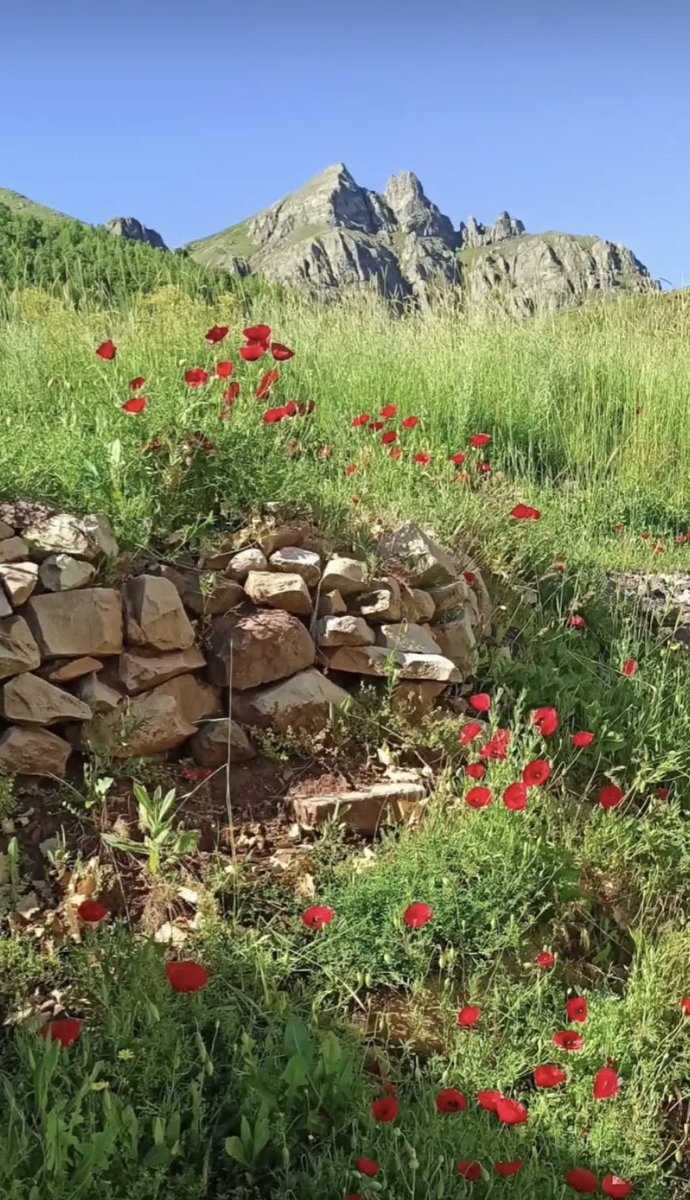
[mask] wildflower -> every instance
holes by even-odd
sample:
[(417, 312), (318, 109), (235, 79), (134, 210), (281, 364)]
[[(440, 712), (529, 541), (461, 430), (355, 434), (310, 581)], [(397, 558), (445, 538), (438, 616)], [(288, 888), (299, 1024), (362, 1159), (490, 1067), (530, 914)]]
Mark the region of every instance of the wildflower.
[(383, 434), (381, 439), (382, 445), (390, 445), (397, 441), (398, 437), (398, 433), (394, 430), (390, 430)]
[(352, 504), (356, 506), (360, 504), (361, 502), (361, 497), (357, 496), (353, 496), (351, 500)]
[(683, 1012), (685, 1016), (690, 1016), (690, 996), (681, 1000), (681, 1007)]
[(590, 732), (577, 732), (572, 735), (571, 740), (572, 745), (576, 748), (587, 748), (595, 741), (595, 735)]
[(395, 447), (389, 451), (389, 457), (394, 460), (397, 460), (402, 457), (403, 452), (400, 447)]
[(187, 371), (184, 376), (184, 380), (191, 388), (199, 388), (209, 381), (209, 375), (203, 368), (195, 368)]
[(476, 1182), (482, 1177), (482, 1170), (481, 1166), (478, 1162), (469, 1160), (463, 1160), (457, 1163), (456, 1170), (463, 1178), (469, 1182)]
[(265, 343), (257, 341), (258, 342), (251, 342), (247, 345), (240, 348), (239, 352), (240, 356), (244, 361), (251, 362), (257, 361), (264, 356), (267, 350)]
[(568, 1077), (566, 1072), (561, 1068), (553, 1064), (544, 1064), (535, 1068), (533, 1077), (536, 1088), (550, 1088), (558, 1086), (566, 1082)]
[(357, 469), (357, 464), (351, 464), (346, 467), (345, 470), (346, 475), (349, 476), (353, 475)]
[(371, 421), (368, 427), (370, 431), (375, 433), (380, 431), (384, 429), (385, 422), (381, 420)]
[(136, 391), (143, 387), (146, 381), (145, 377), (136, 377), (130, 381), (128, 386), (131, 391)]
[(573, 997), (568, 1000), (566, 1005), (567, 1015), (570, 1022), (585, 1023), (588, 1018), (588, 1007), (587, 1000), (582, 997)]
[(284, 415), (288, 417), (294, 417), (298, 412), (298, 406), (294, 400), (288, 402), (284, 407)]
[(481, 781), (486, 776), (487, 768), (481, 763), (476, 763), (468, 764), (466, 768), (466, 773), (468, 777), (476, 781)]
[(626, 1180), (617, 1175), (609, 1174), (604, 1177), (601, 1185), (603, 1194), (616, 1200), (623, 1200), (630, 1195), (633, 1187), (632, 1182)]
[(286, 410), (286, 406), (279, 406), (268, 409), (264, 414), (263, 419), (263, 424), (273, 424), (278, 423), (285, 417), (289, 415)]
[(543, 786), (548, 780), (551, 774), (551, 766), (546, 760), (536, 760), (526, 765), (522, 773), (522, 777), (524, 782), (527, 787), (536, 787)]
[(110, 913), (108, 909), (97, 901), (93, 900), (85, 900), (78, 906), (77, 911), (78, 916), (84, 921), (91, 924), (99, 924), (109, 918)]
[(478, 722), (467, 722), (462, 728), (459, 735), (459, 743), (466, 746), (483, 732), (484, 726)]
[(585, 1040), (583, 1036), (575, 1031), (571, 1030), (564, 1030), (553, 1035), (553, 1043), (558, 1047), (569, 1052), (574, 1052), (582, 1050)]
[(352, 427), (359, 427), (368, 424), (370, 420), (370, 413), (363, 413), (359, 416), (352, 419)]
[(372, 1115), (376, 1121), (387, 1124), (393, 1122), (399, 1115), (399, 1104), (396, 1098), (392, 1096), (388, 1096), (374, 1100), (371, 1107)]
[(480, 474), (491, 474), (493, 469), (491, 464), (487, 462), (479, 462), (477, 465), (477, 469)]
[(494, 1168), (498, 1174), (504, 1177), (512, 1177), (518, 1174), (524, 1165), (523, 1160), (515, 1160), (507, 1162), (498, 1162), (494, 1164)]
[(555, 955), (549, 951), (543, 951), (538, 954), (535, 961), (540, 968), (545, 969), (551, 969), (555, 966), (556, 960)]
[(490, 1112), (495, 1112), (498, 1101), (503, 1098), (501, 1092), (490, 1090), (477, 1092), (477, 1100), (481, 1108)]
[(63, 1018), (53, 1020), (42, 1026), (40, 1030), (40, 1035), (44, 1040), (57, 1041), (63, 1049), (69, 1048), (79, 1039), (82, 1029), (82, 1021), (76, 1018)]
[(111, 361), (115, 359), (117, 348), (111, 340), (108, 340), (99, 345), (95, 352), (100, 358), (107, 361)]
[(512, 811), (521, 811), (526, 809), (528, 800), (527, 787), (524, 783), (517, 782), (510, 785), (506, 788), (503, 794), (503, 802), (506, 808)]
[(240, 392), (240, 386), (239, 382), (235, 381), (222, 393), (222, 398), (226, 405), (231, 406), (239, 396)]
[(470, 789), (466, 795), (466, 801), (469, 806), (475, 809), (480, 809), (489, 805), (493, 799), (493, 795), (491, 789), (485, 786), (478, 786)]
[(208, 344), (213, 345), (223, 340), (229, 334), (229, 327), (225, 326), (214, 326), (209, 329), (205, 335), (205, 340)]
[(279, 378), (279, 371), (274, 369), (269, 371), (264, 374), (256, 390), (256, 398), (260, 400), (264, 399), (268, 396), (273, 384), (277, 382)]
[(490, 760), (501, 761), (506, 760), (511, 736), (510, 730), (501, 729), (497, 729), (492, 739), (487, 742), (481, 751), (481, 757)]
[(412, 904), (407, 907), (404, 913), (404, 924), (411, 929), (419, 929), (425, 926), (434, 917), (433, 909), (427, 904), (423, 902), (418, 902)]
[(475, 711), (483, 713), (488, 713), (491, 706), (491, 696), (487, 693), (479, 693), (469, 697), (469, 702), (471, 706)]
[(512, 510), (510, 515), (515, 519), (520, 520), (525, 520), (530, 519), (537, 520), (541, 518), (541, 512), (536, 508), (523, 504), (517, 504)]
[(491, 440), (491, 436), (484, 433), (472, 435), (469, 439), (469, 444), (475, 448), (484, 448)]
[(476, 582), (476, 574), (471, 571), (463, 571), (463, 577), (470, 587)]
[(430, 464), (431, 460), (431, 455), (426, 452), (420, 452), (414, 455), (414, 461), (422, 466), (426, 466)]
[(138, 415), (145, 411), (148, 405), (148, 397), (138, 397), (126, 401), (122, 406), (122, 411), (134, 415)]
[(536, 710), (532, 716), (532, 722), (539, 730), (544, 737), (549, 737), (556, 733), (559, 727), (559, 718), (556, 709), (551, 707), (544, 707)]
[(575, 1191), (581, 1194), (595, 1194), (598, 1189), (597, 1179), (593, 1172), (584, 1168), (575, 1168), (567, 1172), (565, 1179), (569, 1186)]
[(495, 1111), (500, 1120), (505, 1124), (510, 1125), (517, 1125), (526, 1123), (528, 1120), (528, 1111), (525, 1105), (519, 1102), (506, 1097), (501, 1097), (496, 1103)]
[(371, 1178), (377, 1177), (380, 1172), (380, 1166), (376, 1161), (367, 1157), (359, 1157), (356, 1164), (359, 1171), (364, 1175)]
[(623, 791), (617, 785), (607, 785), (600, 790), (599, 797), (599, 805), (606, 810), (610, 810), (619, 806), (623, 799), (624, 795)]
[(457, 466), (461, 466), (465, 462), (466, 458), (466, 454), (463, 452), (459, 452), (451, 456), (451, 462)]
[(185, 961), (171, 961), (166, 966), (166, 975), (173, 990), (184, 993), (196, 993), (205, 987), (209, 977), (207, 969), (202, 965), (190, 960)]
[(301, 918), (303, 924), (309, 929), (320, 930), (331, 923), (335, 916), (334, 910), (327, 906), (312, 906), (303, 912)]
[(636, 660), (630, 657), (623, 665), (622, 670), (622, 674), (626, 677), (630, 678), (635, 674), (638, 668), (638, 664)]
[(453, 1088), (441, 1090), (436, 1097), (436, 1107), (439, 1113), (450, 1114), (467, 1110), (468, 1105), (465, 1096), (460, 1092)]
[(271, 335), (271, 327), (264, 324), (260, 324), (255, 326), (250, 327), (243, 330), (243, 335), (248, 342), (268, 342)]
[(385, 419), (390, 419), (395, 417), (398, 413), (398, 409), (396, 405), (392, 404), (388, 404), (381, 409), (380, 415)]
[(324, 458), (331, 458), (333, 451), (331, 445), (324, 445), (319, 452), (319, 457)]
[(216, 364), (216, 376), (222, 379), (229, 378), (232, 374), (234, 370), (234, 363), (231, 361), (222, 361)]
[(401, 423), (403, 429), (411, 429), (415, 427), (419, 424), (419, 418), (415, 416), (409, 416), (411, 417), (404, 418)]
[(568, 618), (567, 623), (568, 627), (578, 630), (585, 630), (585, 620), (583, 616), (579, 615), (572, 615)]
[(669, 794), (669, 787), (661, 786), (656, 789), (656, 795), (658, 799), (664, 800), (668, 798)]
[(607, 1067), (599, 1070), (596, 1075), (593, 1087), (594, 1100), (605, 1100), (615, 1098), (618, 1094), (620, 1090), (620, 1080), (615, 1070), (611, 1068)]
[(481, 1015), (481, 1011), (479, 1007), (473, 1006), (462, 1007), (458, 1014), (458, 1025), (464, 1028), (474, 1027), (480, 1019)]
[(620, 522), (613, 525), (613, 531), (616, 533), (622, 533), (625, 529), (625, 524)]
[(273, 342), (271, 346), (271, 353), (275, 361), (286, 361), (294, 357), (295, 352), (289, 348), (282, 344)]

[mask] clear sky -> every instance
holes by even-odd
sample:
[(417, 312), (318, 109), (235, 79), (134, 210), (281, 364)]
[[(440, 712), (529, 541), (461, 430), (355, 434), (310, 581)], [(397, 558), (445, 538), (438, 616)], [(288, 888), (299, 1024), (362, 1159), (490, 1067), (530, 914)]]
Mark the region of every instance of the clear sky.
[(410, 168), (420, 177), (428, 194), (456, 223), (471, 214), (488, 223), (505, 207), (532, 231), (558, 229), (627, 243), (656, 275), (677, 286), (690, 284), (690, 4), (685, 0), (385, 0), (200, 0), (117, 0), (5, 0), (0, 18), (0, 184), (89, 222), (130, 214), (159, 230), (170, 246), (213, 233), (269, 205), (333, 162), (344, 161), (360, 184), (382, 190), (389, 175)]

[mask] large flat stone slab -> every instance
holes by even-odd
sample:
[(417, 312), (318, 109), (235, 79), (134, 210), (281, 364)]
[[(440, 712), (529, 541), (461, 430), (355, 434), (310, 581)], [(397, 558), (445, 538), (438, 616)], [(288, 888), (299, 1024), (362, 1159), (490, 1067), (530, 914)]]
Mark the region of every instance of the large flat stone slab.
[(11, 727), (0, 738), (0, 771), (12, 775), (26, 775), (42, 777), (64, 777), (67, 761), (72, 751), (71, 745), (63, 739), (45, 729), (24, 727)]
[(321, 729), (328, 723), (332, 709), (352, 700), (349, 693), (335, 684), (315, 669), (309, 669), (271, 686), (233, 695), (232, 716), (242, 724), (252, 727), (276, 727), (285, 731), (291, 728)]
[(294, 818), (303, 826), (315, 827), (328, 821), (341, 819), (348, 828), (355, 832), (372, 835), (385, 823), (406, 823), (420, 816), (423, 810), (426, 793), (423, 785), (414, 783), (385, 783), (374, 785), (362, 791), (342, 792), (310, 797), (296, 797), (291, 801)]
[(348, 646), (323, 651), (330, 669), (375, 676), (383, 676), (393, 669), (400, 678), (412, 680), (433, 680), (443, 683), (461, 682), (462, 677), (454, 663), (443, 656), (417, 653), (406, 653), (379, 646), (358, 647)]
[(70, 721), (82, 721), (91, 719), (92, 712), (85, 703), (69, 693), (32, 673), (25, 673), (15, 676), (2, 687), (0, 695), (0, 710), (7, 721), (19, 724), (31, 724), (45, 727)]
[(43, 657), (79, 657), (89, 654), (97, 658), (120, 654), (124, 645), (121, 592), (108, 588), (91, 588), (69, 593), (48, 593), (32, 597), (22, 609)]

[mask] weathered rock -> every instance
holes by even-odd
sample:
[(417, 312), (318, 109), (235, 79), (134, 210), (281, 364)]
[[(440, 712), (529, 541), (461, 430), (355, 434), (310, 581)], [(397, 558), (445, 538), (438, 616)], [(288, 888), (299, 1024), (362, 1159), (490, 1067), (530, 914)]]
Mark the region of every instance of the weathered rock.
[(38, 582), (38, 564), (26, 561), (0, 565), (0, 581), (4, 587), (6, 593), (13, 608), (17, 608), (24, 604), (31, 596)]
[(304, 539), (311, 530), (307, 522), (294, 522), (263, 533), (258, 540), (262, 551), (269, 558), (275, 552), (286, 547), (300, 547)]
[(48, 726), (73, 721), (85, 721), (91, 719), (92, 713), (88, 706), (79, 699), (32, 673), (25, 673), (14, 677), (3, 686), (0, 701), (1, 712), (7, 721), (25, 724)]
[(317, 616), (322, 617), (344, 615), (347, 611), (345, 602), (340, 592), (336, 590), (324, 594), (322, 591), (318, 596), (317, 605)]
[(181, 674), (203, 668), (207, 663), (198, 646), (193, 646), (186, 649), (164, 653), (125, 651), (121, 656), (118, 663), (118, 679), (128, 694), (133, 695), (153, 688)]
[(445, 614), (449, 615), (461, 612), (471, 601), (471, 593), (468, 585), (463, 578), (458, 578), (452, 583), (431, 590), (430, 594), (435, 603), (435, 617), (436, 621)]
[(4, 592), (0, 591), (0, 619), (13, 615), (13, 609), (5, 595)]
[(351, 830), (362, 834), (373, 835), (385, 823), (407, 823), (420, 817), (424, 809), (425, 789), (421, 783), (377, 783), (366, 790), (293, 798), (292, 809), (295, 820), (305, 827), (315, 827), (329, 821), (339, 819)]
[(442, 653), (438, 643), (429, 627), (409, 622), (403, 622), (396, 624), (382, 624), (377, 635), (377, 643), (388, 648), (404, 652), (413, 652), (425, 654), (438, 654)]
[(324, 650), (330, 669), (376, 676), (386, 675), (392, 669), (403, 679), (426, 680), (433, 680), (444, 683), (458, 682), (462, 679), (460, 673), (450, 660), (440, 655), (401, 652), (378, 646), (358, 647), (344, 646), (333, 650)]
[(68, 659), (61, 663), (54, 663), (40, 673), (53, 684), (68, 683), (91, 673), (96, 673), (103, 669), (103, 662), (90, 656), (84, 656), (77, 659)]
[(231, 610), (245, 599), (243, 588), (236, 582), (212, 571), (202, 572), (183, 571), (165, 564), (159, 570), (160, 576), (170, 581), (178, 592), (186, 608), (197, 615), (219, 615)]
[(77, 693), (82, 701), (87, 704), (94, 714), (99, 714), (116, 711), (122, 700), (122, 694), (100, 679), (95, 672), (80, 679), (77, 685)]
[(297, 574), (301, 576), (308, 587), (316, 587), (321, 577), (321, 560), (318, 553), (298, 547), (289, 546), (278, 550), (271, 554), (269, 561), (270, 567), (274, 571)]
[(337, 591), (343, 597), (353, 595), (365, 591), (369, 584), (370, 575), (367, 564), (360, 560), (338, 555), (331, 558), (325, 566), (321, 582), (321, 589), (322, 593)]
[(224, 686), (231, 684), (234, 689), (245, 690), (295, 674), (313, 664), (316, 650), (315, 645), (305, 626), (294, 615), (278, 610), (264, 610), (243, 615), (229, 614), (214, 621), (209, 638), (209, 676), (214, 683)]
[(442, 654), (453, 661), (465, 678), (474, 674), (477, 668), (478, 656), (477, 642), (469, 613), (465, 612), (460, 616), (444, 624), (434, 626), (433, 631)]
[(350, 694), (335, 684), (315, 669), (309, 669), (269, 687), (233, 694), (232, 705), (232, 716), (242, 724), (252, 727), (267, 727), (272, 726), (284, 731), (290, 728), (321, 729), (327, 724), (332, 710), (351, 700)]
[(93, 579), (95, 575), (95, 567), (90, 563), (82, 560), (78, 560), (66, 554), (50, 555), (40, 564), (39, 577), (42, 584), (49, 592), (61, 592), (75, 590), (87, 586)]
[(41, 659), (39, 648), (25, 620), (17, 615), (0, 619), (0, 679), (8, 678), (21, 673), (33, 670), (40, 665)]
[(103, 558), (112, 559), (118, 556), (119, 550), (118, 544), (114, 536), (110, 521), (104, 514), (88, 514), (80, 519), (79, 525), (82, 531), (87, 537), (95, 558)]
[(394, 687), (391, 699), (391, 706), (393, 711), (401, 714), (412, 725), (420, 725), (432, 708), (437, 698), (445, 689), (446, 685), (442, 682), (430, 681), (416, 681), (402, 680)]
[(258, 548), (249, 548), (232, 555), (225, 569), (228, 576), (234, 581), (243, 583), (250, 571), (268, 571), (268, 560), (262, 550)]
[(435, 605), (431, 596), (425, 590), (418, 588), (412, 588), (406, 585), (400, 585), (401, 619), (420, 624), (424, 624), (430, 621), (434, 615)]
[(65, 554), (78, 558), (96, 558), (96, 550), (81, 527), (76, 517), (65, 513), (58, 513), (38, 520), (24, 528), (23, 536), (31, 548), (31, 557), (44, 558), (50, 555)]
[(493, 245), (499, 242), (522, 235), (525, 231), (525, 225), (518, 219), (511, 218), (508, 212), (504, 211), (493, 225), (486, 227), (480, 223), (473, 217), (469, 218), (466, 227), (463, 231), (461, 245), (463, 249), (489, 245)]
[(331, 647), (346, 645), (369, 645), (375, 642), (375, 634), (363, 618), (350, 615), (342, 616), (329, 616), (321, 618), (316, 622), (316, 638), (318, 646)]
[(32, 596), (23, 610), (42, 655), (48, 658), (89, 655), (100, 658), (121, 653), (123, 645), (122, 603), (119, 591), (107, 588), (91, 588), (68, 593), (49, 593)]
[(67, 761), (72, 751), (72, 746), (61, 738), (45, 729), (12, 727), (0, 737), (0, 771), (12, 775), (24, 775), (63, 778), (65, 773)]
[(299, 615), (309, 615), (313, 609), (309, 590), (302, 576), (295, 574), (279, 574), (251, 571), (245, 582), (245, 592), (258, 607), (265, 605)]
[(127, 640), (134, 645), (146, 646), (163, 651), (191, 648), (195, 642), (195, 633), (184, 608), (176, 587), (167, 579), (150, 575), (141, 575), (128, 580), (124, 589)]
[(384, 579), (373, 581), (375, 588), (370, 591), (357, 596), (352, 601), (352, 609), (370, 621), (376, 623), (389, 622), (400, 622), (401, 616), (400, 587), (397, 580), (393, 576), (389, 576)]
[(29, 553), (29, 547), (24, 538), (18, 536), (14, 536), (0, 541), (0, 564), (8, 564), (16, 562), (26, 558)]
[(248, 761), (256, 757), (256, 752), (247, 736), (237, 723), (227, 718), (206, 721), (190, 741), (190, 749), (195, 761), (203, 767), (216, 768), (228, 763), (235, 764)]
[(468, 583), (472, 608), (477, 611), (477, 625), (481, 634), (487, 637), (491, 635), (493, 620), (493, 607), (489, 592), (479, 570), (475, 564), (469, 560), (465, 560), (463, 567), (468, 570), (472, 582)]
[(175, 676), (155, 689), (156, 694), (172, 696), (176, 700), (179, 714), (191, 724), (197, 725), (202, 720), (220, 716), (224, 712), (219, 689), (198, 679), (189, 673)]
[(3, 520), (0, 518), (0, 541), (3, 541), (13, 537), (15, 533), (14, 528)]
[(383, 537), (379, 544), (379, 552), (383, 561), (399, 565), (404, 568), (409, 586), (422, 588), (437, 587), (451, 583), (457, 578), (458, 568), (454, 559), (428, 534), (415, 522), (406, 522), (394, 532)]
[(167, 250), (166, 245), (162, 237), (156, 230), (146, 227), (137, 219), (133, 217), (119, 217), (108, 220), (105, 224), (105, 229), (112, 235), (130, 241), (140, 242), (159, 250)]
[(121, 704), (117, 710), (99, 713), (90, 721), (79, 727), (77, 739), (80, 746), (95, 753), (107, 754), (117, 758), (150, 757), (178, 747), (196, 732), (196, 726), (185, 719), (175, 696), (163, 693), (159, 688), (135, 697)]

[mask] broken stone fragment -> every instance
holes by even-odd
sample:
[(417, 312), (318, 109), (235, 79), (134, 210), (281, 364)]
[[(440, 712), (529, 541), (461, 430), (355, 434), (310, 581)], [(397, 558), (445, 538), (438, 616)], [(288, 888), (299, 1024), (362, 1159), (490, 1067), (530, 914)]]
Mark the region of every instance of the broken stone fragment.
[(119, 550), (118, 544), (114, 536), (110, 521), (104, 514), (88, 514), (80, 519), (79, 526), (86, 536), (94, 553), (93, 557), (103, 557), (109, 559), (117, 557)]
[(317, 600), (317, 615), (321, 617), (345, 615), (347, 611), (345, 602), (340, 592), (336, 590), (328, 593), (320, 593)]
[(298, 547), (285, 547), (272, 553), (269, 560), (271, 569), (278, 572), (293, 573), (301, 576), (308, 587), (316, 587), (321, 577), (321, 560), (318, 553)]
[(383, 561), (397, 564), (404, 568), (409, 586), (425, 588), (441, 586), (453, 582), (459, 573), (457, 563), (433, 538), (414, 522), (407, 522), (394, 532), (383, 537), (379, 544), (379, 552)]
[(352, 608), (368, 620), (376, 623), (387, 622), (399, 622), (401, 617), (400, 587), (397, 580), (391, 575), (382, 580), (374, 580), (375, 589), (356, 596), (352, 601)]
[(275, 552), (286, 547), (297, 547), (301, 546), (305, 538), (310, 532), (310, 528), (307, 522), (296, 522), (280, 527), (272, 531), (264, 532), (258, 539), (261, 549), (268, 558)]
[(7, 564), (16, 562), (26, 558), (29, 553), (29, 547), (26, 541), (22, 538), (18, 536), (14, 536), (0, 541), (0, 564)]
[(117, 758), (146, 757), (164, 753), (181, 745), (196, 732), (196, 726), (186, 719), (175, 696), (163, 693), (158, 688), (122, 702), (116, 710), (100, 713), (74, 731), (72, 726), (67, 736), (74, 737), (80, 747), (95, 753), (107, 754)]
[(229, 611), (244, 600), (244, 592), (240, 584), (213, 571), (200, 572), (182, 571), (164, 564), (159, 570), (160, 576), (170, 581), (178, 592), (185, 607), (197, 615), (218, 615)]
[(420, 817), (423, 811), (426, 795), (423, 784), (401, 782), (376, 784), (364, 790), (294, 798), (292, 804), (293, 815), (301, 826), (314, 827), (329, 821), (339, 819), (352, 831), (372, 836), (386, 823), (407, 823)]
[(30, 597), (38, 583), (38, 564), (18, 561), (13, 564), (0, 564), (0, 581), (4, 587), (6, 593), (13, 608), (21, 607)]
[(122, 600), (118, 590), (106, 588), (91, 588), (68, 593), (47, 593), (32, 597), (25, 606), (23, 611), (43, 657), (77, 657), (88, 654), (97, 657), (117, 655), (123, 650)]
[(450, 660), (438, 654), (408, 653), (392, 650), (379, 646), (356, 647), (344, 646), (333, 650), (324, 650), (330, 669), (376, 676), (383, 676), (391, 673), (403, 679), (424, 680), (435, 680), (443, 683), (460, 682), (461, 674)]
[(39, 577), (42, 584), (49, 592), (61, 592), (75, 590), (87, 586), (93, 579), (95, 575), (95, 568), (91, 563), (76, 559), (66, 554), (50, 555), (40, 564)]
[(178, 713), (191, 724), (197, 725), (202, 720), (219, 716), (224, 712), (219, 689), (188, 674), (182, 674), (170, 679), (155, 689), (156, 695), (169, 695), (175, 699), (178, 707)]
[(401, 714), (410, 725), (419, 725), (431, 710), (437, 698), (445, 689), (446, 685), (441, 682), (427, 680), (421, 681), (401, 680), (396, 684), (391, 697), (391, 706), (393, 711)]
[(360, 560), (340, 555), (336, 555), (329, 560), (325, 566), (321, 582), (321, 589), (323, 593), (338, 591), (343, 597), (356, 594), (365, 590), (369, 585), (369, 572), (367, 564)]
[(257, 606), (266, 605), (299, 615), (309, 615), (313, 609), (308, 587), (300, 574), (274, 574), (270, 572), (261, 572), (251, 571), (245, 582), (245, 592)]
[(477, 642), (469, 612), (466, 611), (455, 619), (433, 627), (433, 631), (442, 653), (454, 662), (465, 678), (474, 674), (477, 668), (478, 658)]
[(30, 544), (32, 556), (42, 559), (50, 555), (65, 554), (80, 558), (92, 559), (96, 557), (97, 551), (81, 527), (76, 517), (65, 513), (58, 513), (37, 520), (27, 525), (23, 531), (24, 540)]
[(27, 623), (22, 617), (14, 615), (0, 619), (0, 680), (25, 672), (33, 670), (40, 666), (41, 656), (38, 646)]
[(128, 580), (124, 589), (127, 640), (134, 645), (146, 646), (163, 651), (167, 651), (190, 648), (195, 642), (195, 634), (176, 588), (168, 579), (150, 575), (141, 575)]
[(41, 675), (53, 684), (68, 683), (91, 673), (96, 673), (103, 669), (103, 662), (90, 656), (85, 656), (77, 659), (68, 659), (61, 663), (53, 663), (41, 671)]
[(77, 693), (82, 701), (87, 704), (94, 714), (116, 711), (122, 700), (122, 694), (101, 680), (96, 673), (92, 673), (80, 679), (77, 685)]
[(5, 595), (4, 592), (0, 591), (0, 619), (13, 615), (13, 609)]
[(1, 688), (0, 703), (0, 710), (7, 721), (22, 724), (33, 724), (41, 726), (49, 726), (70, 721), (85, 721), (91, 719), (92, 713), (88, 706), (74, 696), (32, 673), (25, 673), (14, 677)]
[(435, 619), (437, 620), (445, 614), (461, 612), (470, 601), (471, 593), (468, 585), (462, 577), (449, 584), (433, 589), (429, 592), (435, 604)]
[(133, 695), (153, 688), (183, 673), (200, 669), (206, 665), (206, 660), (197, 645), (184, 650), (178, 650), (157, 654), (153, 652), (127, 650), (120, 657), (118, 663), (118, 678), (128, 694)]
[(72, 751), (71, 745), (60, 737), (44, 729), (24, 727), (11, 727), (0, 738), (0, 772), (12, 775), (25, 775), (45, 777), (53, 776), (60, 778), (64, 777), (67, 761)]
[(270, 686), (233, 695), (232, 704), (232, 716), (243, 725), (266, 728), (272, 726), (284, 731), (293, 728), (321, 729), (328, 723), (332, 710), (350, 702), (352, 698), (349, 693), (329, 680), (316, 669), (309, 669), (301, 672), (281, 682)]
[(0, 518), (0, 541), (6, 540), (14, 536), (15, 531), (13, 527)]
[(247, 736), (238, 724), (227, 717), (205, 722), (191, 740), (190, 749), (195, 761), (202, 766), (210, 768), (217, 768), (227, 763), (234, 764), (245, 762), (256, 757), (256, 752)]
[(415, 652), (425, 654), (438, 654), (442, 653), (438, 643), (429, 627), (406, 621), (398, 624), (383, 624), (378, 632), (377, 643), (388, 648), (405, 652)]
[(435, 604), (429, 593), (419, 588), (411, 588), (406, 585), (401, 584), (400, 589), (401, 615), (403, 620), (425, 625), (434, 616)]
[(316, 623), (316, 638), (318, 646), (332, 647), (344, 645), (364, 645), (373, 644), (375, 640), (375, 634), (362, 617), (344, 615), (322, 617)]
[(250, 571), (266, 571), (268, 567), (268, 561), (263, 551), (258, 548), (248, 548), (231, 556), (225, 570), (227, 575), (233, 580), (239, 583), (243, 583)]
[(209, 676), (214, 683), (242, 690), (256, 687), (296, 673), (312, 665), (315, 657), (316, 647), (307, 629), (299, 619), (291, 614), (280, 610), (261, 610), (242, 615), (231, 613), (213, 622), (209, 639)]

